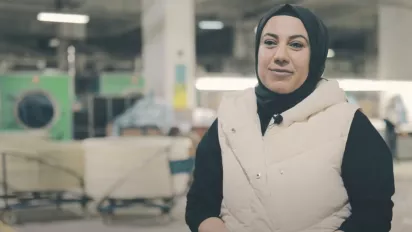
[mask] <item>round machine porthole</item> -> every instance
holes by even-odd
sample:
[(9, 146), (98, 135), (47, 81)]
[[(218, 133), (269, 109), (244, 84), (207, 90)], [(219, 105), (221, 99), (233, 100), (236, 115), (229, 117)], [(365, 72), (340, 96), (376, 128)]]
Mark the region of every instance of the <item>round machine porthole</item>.
[(57, 113), (54, 102), (49, 95), (44, 92), (40, 91), (33, 91), (24, 93), (16, 103), (16, 116), (19, 123), (21, 123), (25, 127), (33, 129), (39, 129), (47, 127), (52, 124), (55, 118)]

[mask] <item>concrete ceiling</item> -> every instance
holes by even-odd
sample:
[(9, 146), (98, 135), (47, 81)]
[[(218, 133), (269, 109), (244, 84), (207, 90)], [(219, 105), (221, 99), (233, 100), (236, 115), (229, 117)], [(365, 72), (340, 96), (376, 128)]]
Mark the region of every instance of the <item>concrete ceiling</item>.
[[(322, 17), (329, 27), (334, 28), (339, 28), (343, 30), (365, 30), (373, 28), (376, 23), (376, 4), (385, 4), (398, 5), (402, 7), (412, 7), (412, 0), (406, 0), (295, 0), (196, 0), (196, 13), (198, 18), (213, 18), (222, 20), (229, 24), (237, 21), (246, 19), (257, 21), (259, 16), (274, 4), (285, 3), (290, 3), (301, 4), (309, 7)], [(93, 28), (96, 28), (95, 34), (101, 35), (101, 25), (104, 24), (105, 33), (109, 34), (140, 25), (141, 0), (60, 0), (63, 5), (65, 11), (71, 11), (90, 14), (91, 18), (89, 28), (93, 35)], [(56, 11), (56, 0), (0, 0), (0, 29), (5, 33), (24, 33), (28, 34), (37, 33), (43, 34), (51, 30), (49, 25), (37, 22), (35, 19), (37, 13), (41, 11)], [(9, 21), (15, 21), (11, 25)]]
[[(310, 8), (318, 14), (325, 22), (332, 32), (332, 40), (341, 45), (351, 40), (358, 42), (360, 37), (365, 37), (375, 31), (377, 15), (377, 4), (384, 4), (396, 5), (403, 8), (407, 7), (412, 9), (412, 0), (196, 0), (196, 14), (199, 19), (216, 19), (221, 20), (230, 25), (241, 22), (253, 28), (260, 16), (274, 4), (288, 3), (301, 4)], [(60, 6), (65, 11), (80, 13), (85, 13), (91, 16), (91, 20), (87, 27), (87, 34), (91, 37), (103, 37), (119, 35), (140, 28), (141, 0), (59, 0), (64, 4)], [(56, 0), (0, 0), (0, 36), (47, 37), (56, 36), (56, 25), (38, 22), (36, 18), (37, 13), (43, 11), (56, 11)]]

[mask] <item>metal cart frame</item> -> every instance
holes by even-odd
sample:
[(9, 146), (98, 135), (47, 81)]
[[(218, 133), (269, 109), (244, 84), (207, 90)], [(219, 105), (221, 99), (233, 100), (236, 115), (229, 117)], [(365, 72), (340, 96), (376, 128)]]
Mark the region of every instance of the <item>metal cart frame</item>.
[[(171, 175), (182, 174), (189, 174), (190, 176), (187, 186), (185, 190), (182, 194), (176, 195), (166, 198), (146, 199), (148, 198), (122, 199), (118, 199), (112, 198), (108, 195), (99, 201), (96, 208), (102, 219), (104, 223), (108, 225), (111, 224), (115, 215), (115, 211), (122, 208), (126, 208), (131, 207), (135, 205), (142, 205), (149, 208), (157, 208), (161, 210), (161, 215), (170, 215), (171, 211), (176, 205), (176, 199), (185, 195), (190, 187), (192, 180), (192, 173), (194, 166), (195, 157), (191, 157), (183, 160), (170, 161), (169, 166), (171, 171)], [(158, 203), (160, 199), (161, 203)], [(156, 156), (157, 154), (153, 155)]]
[[(4, 207), (0, 207), (0, 220), (9, 225), (13, 225), (19, 223), (19, 219), (15, 211), (25, 209), (33, 209), (45, 207), (56, 206), (57, 209), (61, 209), (61, 206), (67, 204), (80, 204), (82, 210), (85, 217), (89, 217), (88, 207), (87, 209), (88, 203), (93, 200), (86, 195), (83, 177), (79, 177), (78, 175), (67, 168), (49, 164), (46, 162), (40, 159), (29, 157), (23, 154), (9, 154), (4, 151), (1, 155), (2, 165), (1, 169), (2, 169), (3, 180), (1, 181), (3, 193), (0, 197), (4, 202)], [(14, 190), (11, 186), (8, 179), (7, 162), (6, 156), (12, 155), (30, 162), (35, 162), (55, 168), (63, 171), (70, 175), (72, 175), (78, 179), (81, 190), (82, 188), (82, 193), (77, 197), (65, 197), (69, 192), (65, 190), (49, 191), (22, 191)], [(18, 203), (11, 203), (10, 200), (16, 201)], [(40, 202), (40, 204), (35, 202)]]

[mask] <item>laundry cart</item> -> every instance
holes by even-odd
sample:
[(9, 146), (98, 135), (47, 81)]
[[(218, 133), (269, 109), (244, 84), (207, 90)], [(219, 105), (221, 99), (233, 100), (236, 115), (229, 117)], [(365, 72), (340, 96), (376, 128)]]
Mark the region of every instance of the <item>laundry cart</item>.
[(115, 137), (88, 139), (84, 141), (85, 159), (85, 178), (86, 192), (97, 202), (97, 211), (102, 215), (104, 222), (109, 223), (117, 210), (121, 208), (131, 207), (137, 204), (152, 208), (160, 209), (161, 214), (168, 214), (175, 205), (177, 198), (184, 195), (188, 187), (193, 166), (193, 158), (188, 154), (192, 143), (189, 138), (181, 137), (153, 136), (140, 136), (138, 137)]
[(4, 200), (0, 206), (0, 210), (1, 220), (8, 224), (14, 224), (19, 222), (16, 211), (20, 210), (31, 209), (54, 206), (59, 209), (64, 205), (69, 204), (79, 204), (84, 213), (87, 213), (87, 204), (91, 199), (85, 194), (83, 176), (84, 172), (83, 153), (82, 147), (80, 142), (56, 142), (34, 137), (30, 138), (26, 136), (13, 136), (9, 137), (2, 135), (0, 141), (0, 168), (1, 166), (0, 181), (2, 185), (0, 192), (0, 199)]

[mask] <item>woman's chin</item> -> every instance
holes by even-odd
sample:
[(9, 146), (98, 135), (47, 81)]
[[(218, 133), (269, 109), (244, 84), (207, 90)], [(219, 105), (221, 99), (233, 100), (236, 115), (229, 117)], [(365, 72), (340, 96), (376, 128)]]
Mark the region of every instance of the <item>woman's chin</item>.
[(292, 88), (290, 83), (287, 82), (289, 81), (278, 81), (270, 83), (269, 88), (272, 91), (281, 94), (287, 94), (293, 92), (293, 88)]

